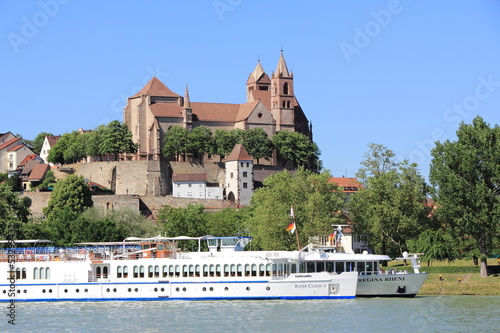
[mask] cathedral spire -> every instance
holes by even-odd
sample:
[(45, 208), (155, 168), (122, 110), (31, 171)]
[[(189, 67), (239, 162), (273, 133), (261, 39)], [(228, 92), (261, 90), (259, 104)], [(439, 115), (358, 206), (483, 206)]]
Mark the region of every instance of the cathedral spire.
[(251, 74), (247, 82), (248, 83), (253, 83), (259, 80), (265, 72), (260, 62), (260, 58), (254, 70)]
[(190, 99), (189, 98), (188, 85), (186, 84), (185, 94), (184, 101), (184, 108), (187, 109), (191, 109)]
[(283, 54), (283, 50), (281, 50), (280, 58), (278, 62), (277, 69), (276, 67), (275, 75), (279, 77), (290, 77), (288, 70)]

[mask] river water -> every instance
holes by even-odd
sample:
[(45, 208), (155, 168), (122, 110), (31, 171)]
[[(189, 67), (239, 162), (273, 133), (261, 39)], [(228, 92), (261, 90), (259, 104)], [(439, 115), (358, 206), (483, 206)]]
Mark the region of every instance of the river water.
[(287, 300), (247, 301), (165, 301), (143, 302), (64, 302), (38, 303), (16, 303), (15, 326), (8, 323), (6, 303), (0, 303), (1, 310), (4, 314), (0, 323), (0, 332), (141, 332), (303, 332), (486, 332), (500, 332), (500, 296), (422, 296), (411, 299), (384, 299), (322, 300), (300, 301)]

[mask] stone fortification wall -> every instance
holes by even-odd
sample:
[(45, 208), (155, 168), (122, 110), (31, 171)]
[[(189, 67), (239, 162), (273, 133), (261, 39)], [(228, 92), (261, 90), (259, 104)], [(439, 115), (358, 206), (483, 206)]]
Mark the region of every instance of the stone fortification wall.
[(43, 207), (47, 207), (50, 197), (51, 192), (31, 192), (25, 191), (24, 193), (19, 196), (22, 197), (27, 197), (31, 199), (31, 203), (30, 210), (33, 217), (43, 217)]
[(225, 200), (203, 199), (180, 198), (176, 198), (170, 195), (158, 197), (159, 196), (140, 196), (142, 210), (147, 209), (153, 216), (156, 220), (159, 210), (165, 205), (166, 205), (178, 208), (181, 207), (185, 207), (191, 204), (201, 204), (208, 210), (218, 210), (232, 206), (231, 202)]
[[(73, 173), (81, 176), (115, 191), (116, 195), (150, 195), (155, 196), (168, 194), (170, 187), (170, 181), (165, 163), (158, 161), (145, 161), (115, 161), (97, 162), (65, 165), (64, 167), (54, 172), (58, 179), (67, 177), (68, 174)], [(62, 170), (71, 170), (69, 171), (60, 171)]]

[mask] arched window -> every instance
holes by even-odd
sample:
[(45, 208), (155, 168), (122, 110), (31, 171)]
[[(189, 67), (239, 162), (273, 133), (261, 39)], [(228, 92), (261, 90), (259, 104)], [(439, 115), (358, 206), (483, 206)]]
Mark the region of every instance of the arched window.
[(277, 96), (278, 92), (278, 91), (276, 83), (274, 83), (274, 94), (276, 94)]
[(139, 276), (140, 278), (144, 278), (145, 276), (145, 269), (143, 265), (141, 265), (139, 271)]
[(109, 267), (105, 266), (103, 268), (103, 278), (108, 278), (108, 268)]
[(252, 267), (251, 271), (252, 269), (251, 275), (253, 276), (257, 276), (257, 266), (256, 264), (252, 264)]
[(45, 275), (46, 279), (50, 279), (50, 269), (48, 266), (46, 269)]
[(133, 278), (137, 278), (139, 277), (138, 272), (138, 266), (134, 266), (133, 269)]
[(98, 266), (96, 268), (96, 278), (100, 278), (101, 276), (101, 268), (102, 267)]
[(288, 95), (288, 84), (286, 81), (283, 86), (283, 93), (284, 95)]
[(245, 264), (245, 271), (244, 269), (245, 276), (249, 276), (251, 275), (250, 268), (250, 264)]
[(282, 107), (285, 108), (286, 106), (286, 101), (283, 101), (282, 103)]
[(265, 266), (264, 264), (260, 264), (259, 267), (259, 276), (265, 276)]
[(33, 271), (33, 279), (37, 279), (39, 278), (38, 273), (38, 269), (36, 266)]
[(221, 276), (221, 266), (222, 265), (218, 264), (216, 266), (216, 276), (219, 277)]
[(26, 268), (23, 268), (22, 270), (22, 274), (21, 278), (24, 279), (28, 278), (27, 277), (26, 272)]
[(195, 276), (198, 277), (200, 276), (200, 272), (201, 268), (200, 265), (196, 265), (195, 268)]
[(155, 269), (154, 276), (157, 278), (161, 277), (160, 276), (160, 269), (158, 265), (157, 265), (153, 268)]
[(291, 105), (290, 101), (287, 101), (287, 108), (290, 108), (291, 106)]
[(163, 273), (162, 272), (162, 277), (167, 277), (168, 275), (168, 267), (167, 265), (163, 265), (162, 271)]
[(151, 278), (153, 277), (153, 266), (151, 265), (149, 265), (148, 270), (148, 277)]
[(208, 277), (208, 265), (204, 264), (206, 265), (203, 265), (203, 277)]
[(123, 269), (123, 278), (128, 278), (128, 266), (124, 266)]
[(39, 272), (40, 274), (40, 279), (45, 279), (45, 270), (44, 268), (40, 268)]
[(229, 266), (230, 265), (226, 264), (224, 266), (224, 276), (229, 276)]
[(117, 266), (117, 278), (121, 278), (122, 276), (122, 266)]
[(182, 270), (183, 275), (182, 273), (183, 278), (184, 277), (187, 277), (188, 275), (188, 267), (187, 265), (183, 265)]
[(242, 264), (238, 264), (237, 267), (237, 276), (242, 276), (243, 267)]
[(177, 265), (175, 267), (175, 277), (180, 277), (180, 267), (181, 266)]

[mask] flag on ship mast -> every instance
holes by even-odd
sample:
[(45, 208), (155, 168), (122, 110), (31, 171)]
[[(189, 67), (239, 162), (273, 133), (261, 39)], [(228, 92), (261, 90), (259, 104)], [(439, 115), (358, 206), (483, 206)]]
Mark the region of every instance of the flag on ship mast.
[(294, 206), (291, 206), (290, 215), (291, 218), (295, 218), (293, 207)]
[(293, 221), (293, 222), (289, 224), (289, 225), (286, 229), (286, 231), (290, 231), (293, 234), (295, 232), (296, 228), (295, 221)]

